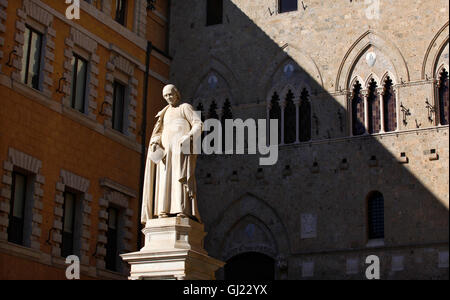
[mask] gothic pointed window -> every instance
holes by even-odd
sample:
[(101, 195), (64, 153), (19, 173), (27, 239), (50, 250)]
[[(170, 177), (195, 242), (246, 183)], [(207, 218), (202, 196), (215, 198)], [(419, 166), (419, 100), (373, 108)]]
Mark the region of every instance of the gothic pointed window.
[(397, 126), (396, 104), (396, 100), (395, 93), (393, 87), (393, 82), (388, 75), (385, 81), (384, 88), (383, 102), (384, 106), (384, 130), (387, 132), (391, 132), (396, 130)]
[(439, 94), (439, 111), (440, 125), (448, 125), (449, 123), (449, 73), (444, 68), (440, 75), (439, 82), (438, 92)]
[(212, 101), (209, 109), (208, 118), (211, 119), (219, 119), (217, 112), (218, 107), (217, 106), (216, 102), (214, 101)]
[(377, 82), (372, 78), (369, 84), (368, 93), (368, 131), (370, 134), (374, 134), (379, 132), (381, 123), (379, 98), (377, 90)]
[(299, 138), (300, 142), (304, 142), (312, 140), (311, 139), (311, 104), (309, 98), (309, 94), (307, 90), (303, 88), (303, 90), (300, 97), (299, 118)]
[[(214, 119), (218, 120), (219, 118), (217, 111), (218, 107), (215, 101), (212, 101), (210, 105), (209, 111), (208, 114), (208, 119)], [(214, 148), (216, 147), (216, 143), (215, 140), (213, 140), (210, 145), (210, 146)]]
[[(225, 120), (233, 118), (231, 106), (229, 99), (226, 99), (222, 110), (221, 122), (222, 126), (222, 144), (224, 148), (225, 146), (225, 135), (226, 137), (225, 131), (226, 129), (225, 124)], [(233, 133), (233, 137), (235, 136)]]
[[(280, 99), (279, 98), (278, 94), (275, 92), (271, 100), (271, 107), (269, 113), (269, 118), (278, 120), (278, 143), (281, 143), (281, 108), (279, 104)], [(272, 141), (269, 142), (272, 144)]]
[(295, 142), (296, 140), (296, 109), (295, 105), (293, 101), (294, 97), (294, 95), (290, 89), (287, 94), (285, 99), (286, 103), (284, 111), (284, 143), (287, 144), (291, 144)]
[(353, 89), (351, 102), (352, 114), (352, 132), (354, 136), (360, 135), (364, 134), (365, 130), (364, 121), (364, 103), (361, 92), (361, 85), (357, 80), (356, 82)]

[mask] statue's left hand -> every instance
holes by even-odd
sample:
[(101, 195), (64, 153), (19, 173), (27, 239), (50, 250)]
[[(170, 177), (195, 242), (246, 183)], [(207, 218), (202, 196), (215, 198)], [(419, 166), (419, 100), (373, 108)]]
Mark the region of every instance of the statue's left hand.
[(188, 135), (184, 135), (186, 136), (181, 137), (179, 141), (180, 146), (181, 146), (188, 141), (190, 141), (190, 136)]

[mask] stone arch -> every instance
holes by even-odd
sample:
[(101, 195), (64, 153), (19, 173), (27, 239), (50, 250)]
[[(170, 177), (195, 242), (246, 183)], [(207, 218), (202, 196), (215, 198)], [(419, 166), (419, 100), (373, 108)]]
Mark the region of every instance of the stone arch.
[[(202, 78), (195, 92), (195, 94), (192, 100), (194, 106), (199, 104), (197, 103), (202, 103), (204, 107), (209, 106), (209, 105), (213, 98), (220, 109), (223, 105), (227, 98), (232, 105), (236, 105), (234, 97), (232, 95), (231, 88), (227, 80), (215, 69), (210, 69)], [(210, 85), (209, 81), (212, 76), (216, 78), (217, 82), (215, 86)]]
[(352, 91), (352, 89), (356, 83), (357, 81), (363, 86), (364, 86), (364, 82), (365, 82), (360, 76), (356, 75), (356, 77), (355, 75), (351, 81), (350, 80), (350, 84), (349, 86), (351, 89)]
[[(271, 78), (290, 60), (299, 68), (301, 72), (305, 73), (309, 82), (298, 82), (302, 88), (306, 83), (309, 93), (314, 85), (316, 90), (319, 86), (323, 88), (323, 79), (318, 67), (314, 60), (309, 56), (293, 45), (287, 45), (282, 52), (281, 52), (274, 57), (263, 72), (263, 76), (261, 78), (258, 99), (266, 99), (269, 92), (273, 87)], [(298, 91), (300, 88), (297, 88)]]
[(392, 80), (393, 85), (396, 85), (398, 83), (396, 78), (394, 77), (396, 76), (389, 71), (385, 71), (387, 72), (382, 76), (380, 83), (380, 85), (384, 86), (384, 84), (388, 77)]
[(295, 86), (295, 87), (291, 84), (287, 84), (281, 91), (280, 96), (280, 100), (284, 101), (289, 91), (291, 91), (294, 96), (294, 100), (299, 98), (300, 94), (300, 90), (298, 86)]
[(365, 53), (372, 47), (374, 47), (387, 56), (392, 64), (396, 77), (397, 78), (401, 78), (406, 81), (410, 80), (409, 71), (405, 60), (401, 52), (395, 45), (379, 34), (372, 31), (373, 30), (368, 30), (357, 39), (351, 46), (345, 55), (340, 65), (337, 76), (335, 87), (336, 91), (343, 89), (348, 89), (354, 67), (359, 61), (364, 53)]
[[(274, 254), (267, 250), (268, 249), (276, 249), (278, 255), (288, 256), (290, 253), (290, 245), (286, 228), (281, 219), (273, 208), (264, 201), (250, 194), (246, 194), (232, 203), (226, 208), (211, 226), (207, 239), (210, 254), (214, 256), (222, 259), (226, 256), (233, 254), (231, 250), (225, 253), (223, 250), (224, 237), (227, 237), (227, 233), (232, 232), (233, 229), (249, 220), (255, 220), (255, 226), (259, 226), (260, 230), (264, 232), (273, 240), (274, 244), (272, 247), (267, 247), (266, 253), (271, 253), (272, 258)], [(264, 247), (259, 248), (255, 246), (258, 243), (254, 243), (252, 247), (247, 248), (246, 251), (262, 252)]]
[(437, 80), (439, 80), (439, 77), (442, 72), (444, 69), (448, 72), (450, 72), (449, 67), (449, 65), (444, 63), (442, 63), (437, 69), (436, 74), (435, 72)]
[(364, 86), (362, 86), (366, 89), (368, 88), (370, 83), (373, 78), (375, 81), (378, 85), (378, 86), (380, 85), (380, 81), (377, 75), (373, 73), (371, 73), (364, 82)]
[(431, 41), (429, 47), (428, 47), (424, 57), (421, 76), (422, 81), (428, 76), (435, 79), (437, 78), (437, 70), (440, 66), (439, 63), (439, 59), (446, 46), (448, 50), (449, 36), (449, 20), (440, 29), (435, 35)]
[(198, 92), (202, 83), (207, 79), (209, 75), (213, 73), (221, 76), (228, 86), (229, 88), (230, 97), (233, 96), (230, 102), (233, 101), (232, 105), (237, 105), (236, 99), (240, 99), (240, 91), (238, 82), (237, 77), (231, 69), (224, 63), (219, 59), (213, 56), (211, 56), (207, 62), (201, 65), (200, 69), (198, 74), (203, 74), (197, 80), (193, 80), (185, 87), (186, 95), (188, 99), (195, 99), (196, 96), (198, 96)]
[(225, 237), (222, 241), (220, 247), (222, 250), (222, 259), (226, 261), (239, 254), (247, 252), (256, 252), (264, 254), (275, 259), (277, 255), (278, 251), (274, 236), (270, 231), (270, 230), (264, 222), (252, 214), (247, 214), (240, 219), (226, 232)]

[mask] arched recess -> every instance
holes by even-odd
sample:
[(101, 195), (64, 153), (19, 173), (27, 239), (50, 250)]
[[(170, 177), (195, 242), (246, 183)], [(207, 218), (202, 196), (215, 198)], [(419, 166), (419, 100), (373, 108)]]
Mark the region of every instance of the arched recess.
[(197, 73), (202, 75), (197, 79), (193, 76), (189, 83), (187, 84), (186, 89), (186, 94), (189, 99), (194, 99), (199, 90), (201, 85), (212, 73), (220, 75), (225, 81), (230, 89), (230, 93), (233, 97), (233, 99), (240, 99), (240, 91), (238, 82), (237, 78), (232, 70), (224, 63), (219, 59), (215, 57), (211, 56), (205, 63), (201, 64), (200, 70)]
[(201, 103), (206, 110), (209, 106), (213, 98), (220, 110), (223, 107), (226, 100), (227, 100), (232, 104), (230, 105), (235, 105), (236, 103), (231, 91), (231, 88), (228, 82), (217, 70), (211, 69), (207, 74), (203, 76), (199, 84), (192, 100), (192, 104), (196, 107)]
[[(437, 70), (440, 66), (442, 55), (446, 47), (448, 54), (449, 32), (449, 21), (447, 21), (443, 27), (437, 32), (430, 43), (425, 54), (422, 68), (421, 79), (426, 79), (426, 77), (436, 79), (438, 78), (438, 74)], [(447, 62), (448, 62), (448, 57), (446, 58)]]
[(386, 56), (386, 60), (391, 63), (393, 68), (392, 72), (395, 73), (395, 77), (400, 78), (404, 81), (409, 81), (410, 79), (409, 71), (405, 60), (399, 49), (392, 43), (380, 35), (370, 30), (368, 30), (357, 39), (351, 46), (345, 55), (340, 65), (337, 76), (335, 87), (336, 91), (347, 90), (352, 79), (352, 74), (355, 67), (367, 51), (371, 49), (375, 49)]
[[(259, 252), (275, 258), (274, 255), (287, 257), (290, 253), (290, 246), (287, 231), (284, 225), (274, 209), (265, 202), (250, 194), (247, 194), (242, 197), (228, 206), (218, 218), (210, 227), (209, 233), (206, 238), (209, 253), (213, 256), (221, 259), (226, 260), (237, 254), (241, 250), (244, 252)], [(248, 235), (248, 230), (253, 231), (253, 234)], [(253, 235), (254, 239), (250, 239)]]
[(323, 87), (323, 83), (322, 76), (316, 64), (312, 58), (304, 53), (299, 49), (291, 45), (287, 45), (282, 52), (281, 52), (274, 57), (265, 69), (261, 78), (258, 91), (259, 91), (258, 99), (266, 99), (272, 96), (273, 92), (270, 95), (270, 91), (278, 86), (279, 90), (283, 89), (290, 81), (289, 79), (283, 83), (276, 79), (277, 73), (281, 72), (283, 68), (288, 62), (292, 62), (293, 66), (297, 69), (302, 80), (296, 80), (295, 83), (290, 83), (299, 86), (296, 90), (301, 90), (305, 84), (308, 85), (309, 93), (312, 89), (317, 90)]
[(372, 80), (372, 79), (379, 85), (380, 85), (380, 81), (377, 75), (372, 73), (367, 77), (367, 79), (365, 81), (364, 88), (366, 89), (368, 88), (370, 83)]

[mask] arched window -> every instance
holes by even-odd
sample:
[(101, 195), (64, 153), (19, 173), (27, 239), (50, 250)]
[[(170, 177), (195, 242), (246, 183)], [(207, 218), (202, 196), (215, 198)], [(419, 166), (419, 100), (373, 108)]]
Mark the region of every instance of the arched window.
[[(219, 120), (219, 117), (217, 113), (217, 105), (215, 101), (212, 101), (210, 105), (209, 111), (208, 114), (208, 119), (214, 119)], [(210, 144), (211, 147), (215, 148), (217, 145), (215, 143), (216, 140), (214, 139)]]
[(439, 99), (439, 111), (440, 125), (448, 125), (449, 123), (449, 73), (444, 68), (440, 74), (438, 89)]
[(384, 128), (385, 132), (395, 131), (397, 127), (396, 103), (395, 93), (393, 87), (393, 82), (389, 76), (385, 79), (384, 88), (383, 100), (384, 108)]
[(383, 195), (379, 192), (373, 192), (369, 194), (368, 199), (368, 239), (379, 239), (384, 238), (384, 199)]
[[(270, 119), (277, 119), (278, 121), (278, 143), (281, 143), (281, 108), (279, 104), (279, 100), (280, 100), (278, 95), (275, 91), (274, 94), (272, 97), (271, 102), (271, 106), (269, 114)], [(269, 142), (272, 143), (272, 141)]]
[(378, 133), (380, 130), (381, 123), (379, 98), (377, 90), (377, 82), (372, 78), (369, 84), (368, 91), (368, 132), (371, 134)]
[(208, 115), (208, 119), (219, 119), (217, 112), (217, 107), (218, 109), (216, 102), (214, 101), (213, 100), (210, 106)]
[(299, 138), (300, 142), (304, 142), (312, 140), (311, 139), (311, 104), (309, 98), (309, 94), (305, 87), (302, 92), (300, 97), (299, 118)]
[(296, 140), (296, 109), (295, 105), (293, 101), (294, 97), (294, 95), (290, 89), (287, 94), (285, 99), (286, 103), (285, 102), (284, 117), (284, 143), (287, 144), (291, 144), (295, 142)]
[(356, 82), (353, 89), (351, 102), (352, 114), (352, 132), (355, 136), (364, 134), (365, 132), (364, 119), (364, 102), (362, 98), (361, 91), (361, 85), (358, 80)]
[[(224, 148), (224, 150), (226, 145), (225, 142), (225, 120), (229, 119), (233, 119), (232, 111), (231, 106), (229, 99), (226, 99), (223, 106), (221, 119), (222, 129), (222, 145)], [(233, 137), (235, 137), (235, 135), (233, 132)], [(235, 132), (235, 127), (234, 130)]]

